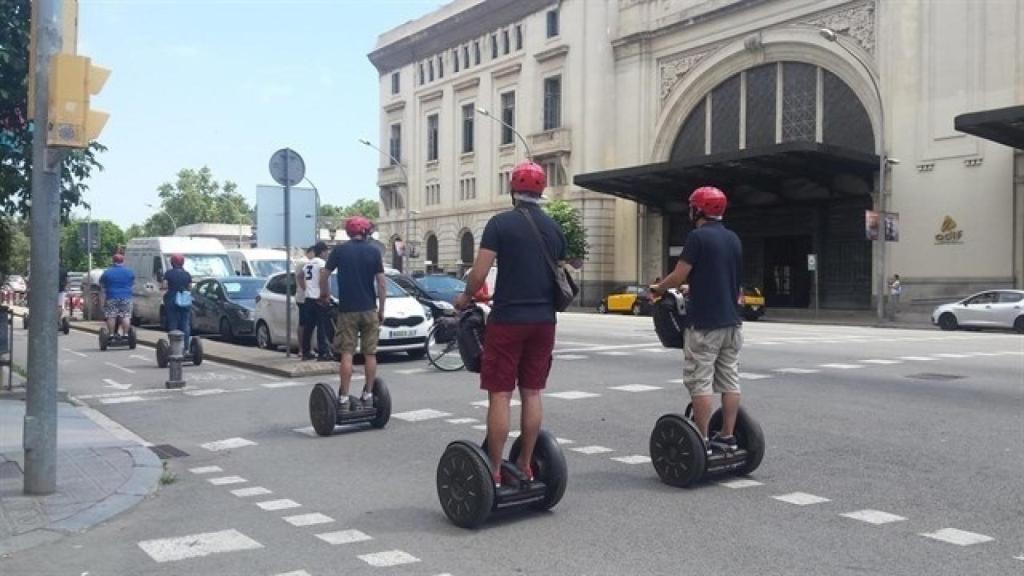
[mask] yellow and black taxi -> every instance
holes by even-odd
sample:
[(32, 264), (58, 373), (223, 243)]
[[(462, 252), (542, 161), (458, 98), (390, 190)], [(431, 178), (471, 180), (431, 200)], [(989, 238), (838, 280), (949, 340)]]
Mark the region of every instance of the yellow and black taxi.
[(634, 315), (643, 315), (650, 314), (653, 300), (648, 287), (636, 285), (623, 285), (617, 287), (604, 297), (597, 307), (598, 312), (602, 314), (611, 312), (624, 313), (630, 313)]
[(740, 305), (740, 313), (745, 320), (752, 321), (757, 320), (765, 315), (765, 298), (759, 288), (744, 288), (743, 293), (743, 301)]

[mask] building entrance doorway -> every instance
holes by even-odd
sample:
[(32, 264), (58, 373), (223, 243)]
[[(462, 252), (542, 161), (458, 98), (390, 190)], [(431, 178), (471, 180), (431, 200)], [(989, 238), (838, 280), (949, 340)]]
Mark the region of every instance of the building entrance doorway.
[(807, 255), (812, 253), (812, 236), (783, 236), (764, 238), (764, 273), (763, 284), (767, 307), (808, 307), (811, 299), (811, 279), (807, 267)]

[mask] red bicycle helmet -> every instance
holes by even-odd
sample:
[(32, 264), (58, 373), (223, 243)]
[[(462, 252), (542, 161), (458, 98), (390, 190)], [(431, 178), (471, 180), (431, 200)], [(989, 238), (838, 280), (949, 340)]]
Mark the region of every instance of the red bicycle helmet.
[(698, 188), (690, 195), (689, 200), (690, 208), (695, 220), (702, 216), (711, 219), (721, 219), (726, 210), (727, 204), (727, 197), (721, 190), (715, 187), (706, 186)]
[(546, 187), (546, 174), (541, 166), (529, 160), (516, 165), (511, 174), (511, 190), (516, 193), (523, 193), (540, 196)]
[(114, 264), (123, 264), (124, 262), (124, 258), (123, 254), (119, 253), (115, 253), (112, 257), (112, 260)]
[(365, 238), (370, 234), (373, 228), (372, 222), (368, 219), (362, 216), (355, 216), (348, 219), (345, 223), (345, 231), (350, 238), (354, 238), (358, 236)]
[(185, 259), (184, 255), (180, 254), (175, 254), (170, 257), (170, 263), (173, 268), (182, 268), (184, 265)]

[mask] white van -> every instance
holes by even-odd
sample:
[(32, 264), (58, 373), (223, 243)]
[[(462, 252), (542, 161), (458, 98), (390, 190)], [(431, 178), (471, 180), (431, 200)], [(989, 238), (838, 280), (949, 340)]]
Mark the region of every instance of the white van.
[(234, 276), (234, 272), (229, 258), (220, 240), (208, 238), (166, 237), (132, 238), (125, 251), (125, 265), (132, 269), (135, 275), (133, 317), (134, 324), (163, 324), (163, 294), (161, 287), (164, 272), (170, 268), (170, 256), (181, 253), (185, 258), (185, 270), (191, 274), (194, 282), (202, 278)]
[(232, 249), (227, 252), (236, 275), (258, 277), (268, 277), (276, 273), (285, 271), (288, 267), (286, 251), (273, 249)]

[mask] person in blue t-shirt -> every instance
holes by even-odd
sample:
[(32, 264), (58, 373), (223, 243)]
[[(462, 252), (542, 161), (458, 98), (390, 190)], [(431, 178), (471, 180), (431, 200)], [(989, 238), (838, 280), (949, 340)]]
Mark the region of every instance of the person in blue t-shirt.
[(124, 256), (119, 253), (112, 256), (113, 265), (104, 271), (99, 280), (99, 284), (103, 289), (101, 293), (101, 303), (109, 332), (114, 335), (116, 327), (121, 328), (120, 335), (128, 335), (133, 309), (133, 287), (135, 276), (132, 270), (124, 266)]
[[(742, 259), (742, 246), (738, 236), (721, 223), (727, 206), (727, 198), (721, 190), (713, 187), (700, 187), (689, 196), (689, 215), (696, 228), (687, 235), (683, 251), (672, 273), (650, 289), (658, 295), (689, 281), (688, 327), (685, 334), (684, 353), (684, 381), (691, 395), (694, 420), (701, 432), (708, 450), (735, 451), (738, 447), (734, 432), (740, 401), (738, 358), (743, 343), (742, 324), (737, 311), (737, 302), (741, 299)], [(708, 440), (709, 426), (713, 405), (713, 393), (720, 393), (723, 416), (722, 429)]]
[(179, 306), (176, 300), (178, 293), (188, 293), (191, 289), (192, 279), (190, 274), (184, 269), (185, 257), (180, 254), (175, 254), (170, 257), (171, 270), (167, 271), (162, 282), (164, 292), (164, 308), (168, 333), (174, 330), (179, 330), (184, 334), (183, 349), (186, 354), (190, 351), (191, 322), (191, 306)]
[(338, 311), (334, 346), (341, 354), (339, 373), (340, 380), (339, 397), (343, 409), (354, 409), (349, 404), (348, 394), (351, 382), (353, 360), (358, 340), (360, 353), (364, 356), (365, 381), (360, 403), (367, 408), (373, 405), (373, 387), (377, 366), (376, 355), (380, 326), (384, 316), (387, 289), (381, 252), (367, 241), (373, 229), (373, 223), (365, 217), (358, 216), (347, 219), (344, 229), (351, 240), (332, 249), (318, 279), (320, 285), (319, 300), (323, 305), (330, 305), (329, 278), (334, 271), (338, 270)]

